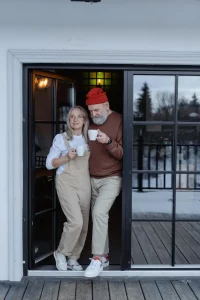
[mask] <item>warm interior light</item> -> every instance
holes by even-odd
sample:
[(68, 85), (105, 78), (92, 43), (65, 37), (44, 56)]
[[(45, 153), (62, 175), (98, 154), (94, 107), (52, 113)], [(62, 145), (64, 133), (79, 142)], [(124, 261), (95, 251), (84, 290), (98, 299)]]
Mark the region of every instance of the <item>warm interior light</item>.
[(43, 89), (48, 88), (51, 84), (52, 80), (48, 78), (37, 78), (36, 76), (35, 81), (36, 87), (39, 89)]

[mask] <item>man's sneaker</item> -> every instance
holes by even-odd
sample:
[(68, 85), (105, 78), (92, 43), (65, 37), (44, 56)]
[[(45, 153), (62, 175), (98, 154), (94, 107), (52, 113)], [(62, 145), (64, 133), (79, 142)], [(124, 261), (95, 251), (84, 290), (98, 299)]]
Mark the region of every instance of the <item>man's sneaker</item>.
[(91, 261), (90, 265), (87, 267), (84, 273), (84, 276), (87, 277), (91, 278), (94, 277), (98, 276), (103, 269), (103, 265), (101, 261), (97, 258), (92, 258)]
[(56, 262), (56, 266), (59, 271), (67, 271), (67, 264), (65, 255), (64, 255), (61, 253), (57, 251), (54, 252), (54, 257)]
[(101, 260), (103, 265), (103, 269), (104, 268), (109, 266), (109, 261), (108, 254), (105, 258), (104, 255)]
[(83, 269), (81, 265), (76, 261), (78, 260), (68, 259), (67, 264), (68, 269), (72, 270), (73, 271), (82, 271)]

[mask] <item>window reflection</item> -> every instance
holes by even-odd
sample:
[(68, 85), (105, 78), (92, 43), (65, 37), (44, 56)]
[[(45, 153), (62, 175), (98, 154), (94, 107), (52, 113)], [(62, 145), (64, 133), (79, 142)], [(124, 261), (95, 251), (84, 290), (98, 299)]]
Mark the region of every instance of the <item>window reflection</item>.
[(175, 96), (174, 98), (175, 84), (175, 77), (173, 76), (138, 75), (134, 77), (133, 81), (134, 91), (133, 101), (134, 111), (134, 120), (137, 121), (172, 121), (174, 117), (174, 102)]
[[(138, 188), (139, 184), (139, 180), (138, 175), (134, 174), (133, 182), (133, 186), (136, 186), (137, 186), (137, 190), (133, 187), (132, 196), (133, 201), (132, 210), (132, 219), (161, 219), (165, 218), (167, 219), (171, 219), (172, 213), (172, 198), (173, 198), (171, 186), (172, 187), (171, 174), (167, 174), (166, 187), (164, 188), (164, 174), (143, 174), (143, 188), (141, 193)], [(151, 188), (148, 188), (148, 184), (151, 185)], [(158, 186), (156, 186), (158, 181)]]
[(173, 126), (159, 125), (134, 125), (133, 142), (133, 170), (151, 170), (168, 171), (172, 170), (172, 158), (173, 136)]
[(178, 120), (181, 121), (185, 121), (196, 122), (200, 121), (200, 76), (179, 76), (178, 81)]
[[(35, 114), (35, 120), (46, 121), (50, 121), (52, 117), (53, 111), (53, 97), (52, 99), (53, 93), (53, 80), (49, 78), (45, 78), (38, 76), (35, 79), (36, 88), (34, 92), (34, 96)], [(43, 84), (47, 84), (46, 86), (42, 86)]]
[(200, 224), (197, 222), (192, 222), (192, 219), (191, 222), (182, 221), (176, 222), (175, 233), (175, 245), (176, 249), (175, 256), (175, 260), (176, 264), (200, 264)]
[(200, 171), (200, 126), (179, 126), (178, 129), (178, 135), (177, 140), (178, 138), (177, 151), (177, 160), (176, 165), (177, 171), (185, 171), (189, 172), (194, 171), (192, 172)]

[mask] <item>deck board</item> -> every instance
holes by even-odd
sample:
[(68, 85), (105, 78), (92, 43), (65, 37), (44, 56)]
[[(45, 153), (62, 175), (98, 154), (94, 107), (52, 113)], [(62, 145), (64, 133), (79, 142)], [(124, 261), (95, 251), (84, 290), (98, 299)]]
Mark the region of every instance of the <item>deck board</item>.
[(32, 278), (27, 280), (27, 284), (20, 283), (17, 285), (13, 284), (0, 285), (0, 292), (1, 300), (23, 300), (27, 299), (36, 300), (34, 299), (43, 300), (47, 299), (50, 300), (58, 299), (57, 300), (114, 300), (200, 300), (200, 280), (166, 280), (136, 280), (131, 278), (125, 279), (120, 279), (116, 280), (112, 278), (108, 279), (97, 278), (89, 280), (82, 278), (70, 279), (62, 278), (53, 280), (49, 278), (40, 279)]
[(58, 300), (73, 300), (75, 299), (76, 291), (76, 282), (61, 281), (60, 286), (58, 298)]
[(109, 294), (108, 284), (105, 280), (105, 282), (94, 282), (93, 285), (93, 299), (98, 300), (108, 300), (110, 299)]
[(8, 291), (9, 291), (10, 287), (3, 285), (5, 284), (0, 284), (0, 300), (4, 300), (6, 295), (7, 295)]
[(129, 282), (125, 282), (125, 287), (128, 299), (129, 300), (145, 300), (140, 284), (137, 280), (137, 282), (133, 282), (127, 281)]
[(135, 234), (134, 230), (132, 228), (132, 235), (131, 246), (131, 250), (132, 264), (139, 264), (137, 265), (147, 264), (147, 262), (142, 249), (139, 243)]
[(42, 294), (40, 299), (43, 300), (57, 300), (58, 296), (59, 286), (59, 280), (58, 282), (54, 281), (56, 282), (45, 282), (43, 289)]
[(145, 281), (143, 282), (142, 280), (141, 284), (144, 295), (146, 300), (162, 300), (162, 297), (159, 291), (155, 281), (145, 282)]
[[(199, 258), (194, 252), (188, 245), (179, 233), (176, 232), (176, 245), (182, 253), (186, 258), (190, 264), (198, 264), (200, 263), (200, 259)], [(171, 237), (172, 237), (171, 224), (168, 222), (161, 222), (161, 224), (166, 230), (170, 236)]]
[[(172, 239), (172, 226), (170, 222), (166, 221), (132, 221), (132, 227), (131, 254), (132, 264), (135, 265), (160, 264), (171, 265)], [(181, 220), (176, 222), (176, 233), (175, 256), (175, 263), (188, 265), (189, 264), (200, 264), (200, 224), (196, 221), (192, 221), (190, 222)]]
[(35, 281), (30, 281), (28, 285), (24, 295), (23, 300), (40, 300), (41, 298), (41, 296), (44, 284), (43, 280), (36, 279)]
[[(164, 229), (159, 222), (151, 222), (151, 224), (154, 229), (158, 235), (162, 242), (165, 246), (167, 250), (171, 257), (172, 247), (172, 241), (171, 237)], [(188, 264), (188, 263), (187, 259), (186, 259), (176, 245), (175, 249), (175, 253), (176, 263), (181, 264)]]
[(195, 300), (197, 299), (191, 289), (189, 285), (186, 283), (182, 281), (173, 281), (172, 283), (175, 289), (181, 300)]
[(133, 222), (133, 223), (132, 227), (134, 232), (137, 237), (139, 243), (142, 249), (148, 264), (160, 264), (160, 261), (154, 248), (144, 230), (140, 223), (141, 222)]
[(20, 300), (22, 299), (26, 289), (27, 285), (28, 284), (25, 284), (21, 286), (11, 286), (6, 296), (5, 300)]
[(124, 282), (109, 282), (110, 298), (112, 300), (127, 300), (127, 298), (125, 288)]
[(199, 279), (198, 281), (196, 280), (194, 280), (188, 283), (188, 284), (194, 294), (198, 300), (200, 300), (200, 283)]
[(79, 282), (77, 283), (76, 292), (76, 299), (79, 300), (92, 300), (92, 285), (90, 281), (85, 281), (87, 282)]
[(154, 248), (156, 253), (160, 260), (162, 264), (170, 264), (171, 262), (171, 258), (164, 245), (149, 222), (141, 222), (141, 224), (146, 234), (151, 242), (152, 245), (154, 245)]
[(161, 295), (162, 295), (163, 300), (180, 300), (179, 296), (177, 295), (176, 291), (171, 283), (172, 282), (166, 281), (157, 281), (157, 286), (159, 290)]

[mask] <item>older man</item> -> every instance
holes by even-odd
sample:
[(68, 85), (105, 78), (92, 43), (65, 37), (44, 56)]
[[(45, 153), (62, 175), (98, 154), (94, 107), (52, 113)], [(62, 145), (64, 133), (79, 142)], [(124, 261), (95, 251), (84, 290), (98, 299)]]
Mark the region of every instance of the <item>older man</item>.
[(93, 257), (90, 264), (85, 271), (84, 276), (87, 277), (97, 277), (103, 268), (109, 265), (108, 252), (109, 254), (108, 235), (108, 226), (109, 212), (116, 198), (120, 192), (122, 181), (122, 159), (123, 155), (122, 138), (122, 116), (119, 114), (111, 110), (109, 104), (106, 94), (101, 88), (93, 88), (87, 95), (86, 104), (90, 113), (93, 124), (90, 125), (90, 129), (98, 129), (98, 135), (96, 141), (89, 141), (89, 145), (91, 150), (90, 162), (89, 162), (92, 190), (92, 201), (91, 205), (93, 225), (92, 238), (92, 251)]

